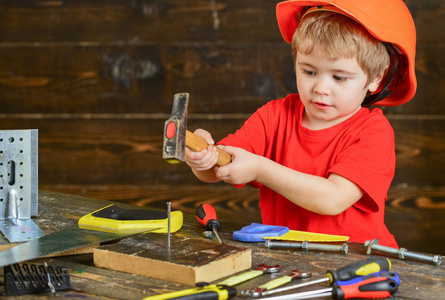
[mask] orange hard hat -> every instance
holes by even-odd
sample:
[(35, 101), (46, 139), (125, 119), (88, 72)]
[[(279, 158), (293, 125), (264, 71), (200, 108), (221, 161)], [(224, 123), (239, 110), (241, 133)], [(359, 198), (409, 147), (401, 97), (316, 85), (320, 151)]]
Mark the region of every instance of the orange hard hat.
[[(294, 32), (300, 21), (301, 17), (310, 7), (319, 6), (332, 6), (344, 14), (361, 24), (377, 39), (387, 44), (395, 45), (393, 55), (397, 55), (398, 64), (394, 82), (391, 84), (392, 90), (386, 98), (377, 101), (376, 105), (389, 106), (395, 106), (408, 102), (414, 96), (417, 86), (415, 71), (416, 33), (414, 22), (408, 9), (402, 0), (308, 0), (289, 0), (277, 4), (276, 11), (278, 24), (282, 35), (286, 42), (291, 43)], [(394, 63), (394, 58), (390, 60)]]

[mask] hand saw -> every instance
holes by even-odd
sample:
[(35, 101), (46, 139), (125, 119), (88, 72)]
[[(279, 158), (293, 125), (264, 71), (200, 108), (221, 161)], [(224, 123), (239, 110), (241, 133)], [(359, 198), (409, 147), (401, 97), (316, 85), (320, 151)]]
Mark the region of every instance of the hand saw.
[[(114, 205), (110, 205), (82, 217), (79, 221), (79, 227), (72, 227), (35, 239), (0, 252), (0, 267), (9, 265), (63, 252), (96, 244), (120, 239), (145, 232), (167, 232), (168, 221), (166, 212), (141, 209), (124, 209)], [(179, 230), (182, 226), (183, 216), (181, 211), (171, 211), (171, 233)]]

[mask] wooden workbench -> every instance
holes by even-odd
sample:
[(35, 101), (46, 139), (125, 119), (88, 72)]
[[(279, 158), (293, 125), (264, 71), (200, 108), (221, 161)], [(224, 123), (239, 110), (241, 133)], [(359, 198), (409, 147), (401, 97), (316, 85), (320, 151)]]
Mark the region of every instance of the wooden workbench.
[[(94, 299), (142, 299), (147, 296), (181, 290), (192, 287), (182, 284), (94, 267), (92, 254), (79, 254), (77, 255), (63, 256), (34, 260), (36, 264), (46, 262), (50, 265), (67, 267), (70, 271), (71, 281), (71, 291), (57, 291), (55, 295), (49, 293), (36, 295), (27, 295), (11, 297), (8, 299), (44, 299), (67, 298)], [(225, 242), (235, 246), (248, 247), (252, 249), (252, 267), (264, 263), (271, 265), (281, 264), (280, 276), (288, 274), (293, 268), (313, 272), (313, 278), (321, 278), (327, 269), (336, 269), (360, 259), (368, 258), (361, 244), (349, 243), (349, 254), (321, 252), (306, 252), (286, 250), (266, 249), (262, 243), (249, 244), (237, 242), (232, 239), (232, 232), (246, 225), (240, 219), (238, 223), (232, 221), (220, 220), (222, 224), (221, 236)], [(393, 266), (392, 270), (398, 272), (402, 282), (394, 298), (403, 299), (443, 299), (445, 292), (445, 267), (413, 261), (401, 260), (390, 256)], [(45, 191), (40, 191), (39, 198), (40, 210), (39, 217), (34, 220), (47, 234), (75, 224), (79, 217), (111, 203), (106, 201)], [(179, 232), (183, 235), (205, 240), (202, 236), (203, 229), (193, 215), (184, 215), (184, 223), (182, 228)], [(239, 290), (254, 288), (278, 276), (264, 275), (235, 287)], [(298, 290), (301, 291), (326, 287), (320, 284)], [(7, 241), (1, 240), (1, 245), (6, 245)], [(238, 296), (233, 299), (245, 299)]]

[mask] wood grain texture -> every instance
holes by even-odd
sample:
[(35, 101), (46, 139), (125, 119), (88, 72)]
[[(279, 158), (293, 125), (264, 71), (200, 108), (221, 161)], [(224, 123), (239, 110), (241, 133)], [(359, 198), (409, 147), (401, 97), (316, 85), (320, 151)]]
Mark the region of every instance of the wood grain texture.
[[(111, 270), (93, 267), (91, 255), (74, 256), (53, 258), (44, 261), (51, 265), (68, 267), (70, 270), (72, 290), (68, 291), (63, 291), (49, 297), (93, 299), (141, 299), (148, 296), (181, 290), (192, 287), (191, 286), (168, 281), (119, 272)], [(361, 259), (368, 258), (362, 244), (348, 243), (350, 251), (347, 255), (323, 252), (307, 252), (278, 249), (271, 250), (264, 248), (263, 244), (251, 243), (247, 244), (231, 240), (231, 233), (245, 224), (243, 219), (232, 219), (223, 221), (221, 233), (227, 244), (237, 247), (247, 247), (252, 250), (252, 267), (262, 264), (272, 265), (281, 264), (281, 272), (279, 276), (289, 274), (293, 268), (312, 272), (314, 278), (322, 278), (328, 269), (336, 269)], [(391, 256), (392, 270), (399, 273), (403, 282), (400, 286), (395, 296), (399, 299), (440, 299), (445, 291), (445, 266), (434, 266), (409, 260), (400, 260)], [(39, 198), (42, 203), (56, 208), (58, 212), (75, 220), (84, 214), (106, 205), (108, 203), (98, 199), (41, 191)], [(203, 228), (192, 215), (184, 214), (184, 227), (176, 234), (205, 241), (201, 234)], [(276, 277), (276, 275), (266, 274), (236, 286), (238, 290), (255, 288)], [(49, 299), (47, 294), (30, 296), (16, 297), (20, 299)], [(302, 289), (302, 291), (314, 289), (310, 286)], [(374, 254), (381, 257), (381, 252)], [(244, 299), (238, 296), (233, 299)], [(125, 208), (129, 205), (120, 204)]]
[[(190, 92), (190, 113), (211, 114), (251, 113), (270, 100), (282, 98), (289, 93), (297, 91), (290, 46), (282, 43), (263, 43), (241, 44), (228, 41), (215, 44), (204, 41), (200, 43), (174, 44), (112, 45), (71, 45), (60, 47), (51, 45), (4, 47), (0, 44), (0, 57), (9, 58), (0, 61), (0, 95), (2, 99), (2, 113), (31, 113), (52, 114), (81, 113), (90, 114), (113, 113), (129, 114), (148, 113), (170, 113), (174, 93)], [(440, 66), (444, 66), (444, 45), (420, 46), (417, 55), (417, 68), (418, 90), (413, 100), (401, 106), (384, 108), (386, 113), (397, 114), (445, 114), (445, 106), (441, 100), (444, 94), (444, 72)]]
[(10, 47), (0, 47), (0, 57), (12, 57), (12, 59), (0, 61), (0, 93), (3, 103), (2, 113), (40, 113), (44, 114), (83, 113), (89, 114), (112, 113), (132, 114), (145, 113), (170, 113), (174, 93), (187, 92), (191, 94), (189, 109), (190, 113), (216, 114), (229, 113), (251, 113), (269, 100), (279, 98), (291, 91), (295, 91), (295, 77), (293, 73), (293, 63), (289, 44), (239, 44), (223, 43), (213, 44), (204, 42), (199, 44), (192, 44), (96, 45), (91, 46), (73, 45), (62, 47), (44, 45), (37, 47), (22, 46)]
[[(218, 18), (220, 23), (217, 30), (214, 26), (213, 12), (210, 1), (204, 0), (188, 0), (184, 1), (166, 0), (154, 0), (128, 1), (124, 0), (110, 1), (97, 0), (93, 1), (78, 1), (74, 0), (56, 1), (43, 1), (29, 3), (0, 3), (0, 19), (5, 26), (0, 31), (0, 35), (5, 37), (5, 40), (13, 42), (30, 42), (34, 41), (49, 42), (79, 42), (90, 41), (105, 42), (116, 41), (136, 43), (146, 41), (164, 42), (173, 41), (200, 41), (205, 37), (214, 41), (231, 39), (246, 42), (252, 42), (271, 38), (268, 34), (271, 30), (278, 30), (274, 14), (275, 6), (278, 1), (260, 1), (250, 0), (241, 2), (234, 0), (217, 1)], [(281, 39), (278, 34), (271, 39), (276, 41)]]
[[(218, 30), (214, 29), (210, 2), (205, 0), (173, 1), (118, 1), (108, 2), (97, 1), (39, 1), (35, 3), (0, 3), (0, 58), (0, 93), (4, 113), (65, 113), (69, 112), (100, 113), (108, 112), (131, 113), (168, 111), (171, 96), (177, 92), (188, 92), (192, 94), (191, 112), (216, 113), (251, 112), (262, 104), (296, 90), (290, 46), (282, 40), (274, 15), (276, 1), (217, 1), (220, 23)], [(439, 0), (426, 1), (412, 0), (406, 2), (413, 14), (417, 29), (418, 43), (416, 64), (419, 86), (414, 101), (400, 107), (388, 108), (388, 112), (396, 114), (419, 113), (432, 114), (445, 113), (444, 101), (436, 101), (443, 96), (443, 42), (445, 38), (440, 26), (444, 12), (443, 3)]]
[[(0, 34), (7, 42), (78, 42), (91, 41), (106, 42), (113, 41), (132, 42), (151, 41), (162, 42), (175, 40), (180, 41), (202, 41), (203, 37), (211, 41), (230, 40), (245, 42), (255, 42), (259, 41), (276, 42), (281, 41), (275, 17), (275, 7), (279, 0), (269, 1), (246, 0), (241, 2), (234, 0), (225, 0), (215, 2), (220, 27), (216, 28), (210, 1), (202, 0), (177, 1), (173, 0), (109, 1), (98, 0), (92, 1), (78, 1), (74, 0), (56, 1), (41, 0), (34, 2), (19, 2), (5, 1), (0, 4)], [(420, 42), (434, 42), (445, 37), (441, 29), (444, 6), (441, 0), (420, 1), (416, 0), (407, 0), (406, 3), (414, 17)]]
[[(195, 184), (197, 180), (185, 164), (173, 165), (167, 164), (162, 158), (163, 123), (166, 119), (161, 118), (121, 119), (81, 119), (60, 118), (48, 119), (25, 119), (16, 127), (16, 120), (6, 117), (0, 119), (0, 126), (4, 129), (39, 128), (39, 182), (43, 185), (82, 185), (127, 184), (131, 185), (158, 184)], [(442, 185), (445, 181), (445, 161), (444, 157), (445, 133), (441, 128), (445, 128), (445, 119), (432, 119), (426, 118), (402, 119), (388, 117), (395, 131), (397, 162), (395, 178), (393, 184), (426, 185)], [(195, 119), (192, 115), (188, 122), (190, 129), (202, 127), (210, 131), (216, 141), (233, 132), (242, 125), (244, 118)], [(88, 126), (84, 126), (86, 121)]]

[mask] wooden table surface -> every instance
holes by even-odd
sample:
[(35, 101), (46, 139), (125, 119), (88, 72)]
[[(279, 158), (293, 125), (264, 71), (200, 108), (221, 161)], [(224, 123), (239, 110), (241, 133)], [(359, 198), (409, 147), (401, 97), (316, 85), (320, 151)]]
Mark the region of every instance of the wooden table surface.
[[(77, 299), (141, 299), (153, 295), (186, 289), (192, 287), (182, 284), (94, 267), (92, 254), (79, 254), (75, 255), (38, 259), (31, 262), (38, 264), (46, 262), (53, 266), (63, 266), (69, 268), (71, 281), (71, 290), (65, 291), (58, 291), (53, 295), (49, 293), (34, 295), (11, 296), (7, 299), (64, 299), (68, 298)], [(327, 269), (337, 269), (352, 262), (369, 257), (365, 252), (362, 244), (349, 243), (349, 253), (345, 255), (331, 252), (303, 252), (296, 250), (266, 249), (263, 243), (248, 244), (234, 241), (232, 237), (233, 231), (250, 224), (243, 223), (241, 219), (236, 222), (224, 220), (220, 220), (222, 226), (221, 235), (224, 242), (236, 246), (252, 248), (252, 267), (264, 263), (271, 265), (279, 264), (281, 268), (279, 276), (286, 275), (295, 269), (311, 271), (314, 279), (323, 277)], [(409, 260), (401, 260), (393, 256), (387, 256), (392, 261), (392, 270), (398, 272), (401, 279), (401, 284), (396, 294), (391, 298), (406, 299), (444, 299), (445, 291), (445, 267)], [(46, 234), (76, 225), (78, 218), (112, 202), (45, 191), (40, 191), (39, 198), (39, 217), (34, 220)], [(180, 233), (204, 240), (202, 236), (203, 228), (196, 220), (195, 216), (186, 214), (184, 218), (184, 223)], [(237, 290), (254, 288), (278, 276), (274, 275), (264, 275), (236, 286)], [(320, 284), (300, 289), (293, 292), (322, 288), (327, 286)], [(8, 244), (5, 240), (0, 240), (0, 244), (5, 248)], [(232, 299), (246, 299), (239, 296)], [(123, 207), (129, 206), (124, 204), (118, 204)]]

